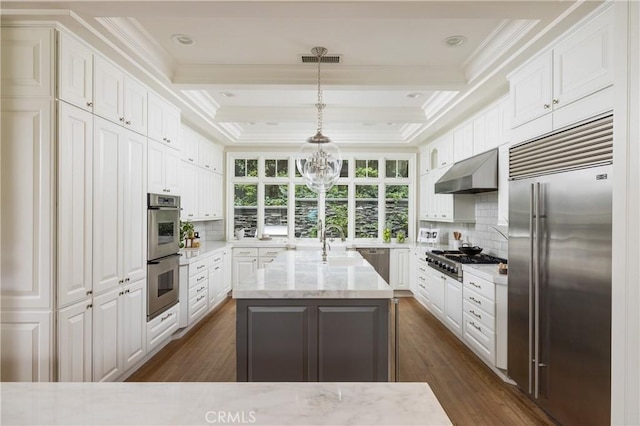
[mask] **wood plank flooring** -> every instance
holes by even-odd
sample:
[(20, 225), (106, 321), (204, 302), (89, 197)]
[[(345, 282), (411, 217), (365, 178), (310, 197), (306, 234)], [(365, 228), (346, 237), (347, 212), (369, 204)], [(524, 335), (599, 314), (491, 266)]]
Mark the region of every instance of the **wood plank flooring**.
[[(515, 387), (505, 383), (499, 378), (461, 342), (413, 298), (400, 298), (400, 381), (411, 382), (427, 382), (454, 424), (459, 425), (550, 425), (555, 424), (548, 416)], [(182, 339), (173, 341), (130, 377), (127, 381), (176, 382), (188, 382), (207, 381), (216, 382), (235, 381), (235, 301), (229, 300), (217, 310), (204, 319)]]

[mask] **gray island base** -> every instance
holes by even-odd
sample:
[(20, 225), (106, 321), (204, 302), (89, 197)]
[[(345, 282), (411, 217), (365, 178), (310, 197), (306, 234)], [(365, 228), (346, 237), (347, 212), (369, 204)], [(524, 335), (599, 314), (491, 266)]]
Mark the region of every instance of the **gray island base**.
[(390, 324), (390, 306), (393, 290), (357, 252), (331, 252), (328, 263), (322, 263), (319, 252), (286, 252), (281, 254), (265, 269), (259, 270), (236, 287), (233, 294), (237, 304), (237, 380), (255, 382), (297, 382), (301, 381), (344, 382), (376, 382), (389, 380)]

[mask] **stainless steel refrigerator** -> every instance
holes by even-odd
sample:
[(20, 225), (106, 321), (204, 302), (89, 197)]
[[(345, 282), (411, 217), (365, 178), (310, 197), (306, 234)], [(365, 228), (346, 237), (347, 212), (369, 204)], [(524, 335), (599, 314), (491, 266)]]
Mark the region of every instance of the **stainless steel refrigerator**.
[(614, 119), (609, 115), (543, 138), (510, 149), (509, 215), (508, 332), (508, 374), (521, 389), (562, 425), (601, 425), (610, 423), (611, 313), (612, 132)]

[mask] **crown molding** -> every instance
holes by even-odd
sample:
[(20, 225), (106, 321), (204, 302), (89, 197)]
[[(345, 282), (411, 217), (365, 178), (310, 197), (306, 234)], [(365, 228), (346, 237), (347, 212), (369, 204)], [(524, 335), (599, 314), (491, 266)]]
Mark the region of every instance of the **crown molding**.
[(220, 106), (211, 96), (207, 91), (203, 90), (182, 90), (181, 92), (196, 106), (201, 109), (203, 113), (207, 115), (211, 120), (215, 119), (218, 112), (220, 108)]
[(103, 25), (113, 36), (130, 49), (137, 57), (144, 62), (156, 72), (170, 80), (175, 66), (175, 62), (168, 52), (157, 42), (153, 38), (137, 19), (129, 17), (95, 17), (96, 21)]
[(441, 91), (435, 93), (427, 99), (425, 103), (421, 106), (424, 113), (424, 117), (428, 120), (461, 92), (455, 91)]

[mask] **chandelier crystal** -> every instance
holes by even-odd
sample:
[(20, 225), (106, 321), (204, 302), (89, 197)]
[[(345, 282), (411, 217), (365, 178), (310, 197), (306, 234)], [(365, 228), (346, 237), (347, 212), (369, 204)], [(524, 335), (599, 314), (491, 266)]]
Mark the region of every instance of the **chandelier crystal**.
[(342, 166), (342, 157), (339, 149), (335, 144), (331, 143), (331, 139), (322, 134), (323, 109), (327, 106), (323, 103), (320, 75), (320, 66), (322, 61), (322, 57), (327, 53), (327, 49), (323, 47), (313, 47), (312, 52), (318, 59), (318, 90), (317, 88), (318, 101), (315, 105), (317, 109), (317, 129), (316, 134), (309, 138), (296, 155), (296, 166), (299, 172), (305, 180), (307, 187), (313, 191), (319, 193), (325, 193), (333, 186), (339, 177)]

